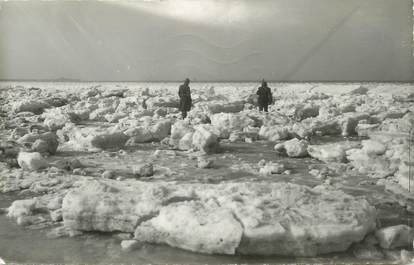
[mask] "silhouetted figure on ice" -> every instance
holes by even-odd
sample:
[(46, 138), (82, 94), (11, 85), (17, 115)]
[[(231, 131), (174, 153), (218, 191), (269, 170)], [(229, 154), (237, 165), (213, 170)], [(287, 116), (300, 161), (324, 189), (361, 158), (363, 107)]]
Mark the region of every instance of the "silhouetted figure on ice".
[(190, 111), (192, 104), (191, 94), (189, 85), (190, 81), (188, 78), (186, 80), (185, 78), (184, 84), (180, 85), (179, 90), (179, 94), (178, 92), (180, 99), (179, 109), (182, 113), (182, 118), (185, 119), (187, 115), (187, 112)]
[(258, 89), (257, 93), (256, 93), (258, 96), (258, 102), (259, 110), (262, 111), (268, 112), (268, 105), (272, 104), (273, 100), (273, 98), (271, 90), (267, 85), (267, 81), (266, 83), (263, 79), (261, 86)]

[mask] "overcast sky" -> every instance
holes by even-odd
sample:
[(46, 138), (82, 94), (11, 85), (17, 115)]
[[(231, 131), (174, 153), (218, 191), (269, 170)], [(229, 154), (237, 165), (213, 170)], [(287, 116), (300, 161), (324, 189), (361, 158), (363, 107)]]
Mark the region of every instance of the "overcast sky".
[(366, 80), (389, 81), (396, 80), (403, 81), (414, 80), (412, 50), (412, 0), (198, 0), (179, 0), (143, 1), (108, 2), (83, 1), (69, 2), (58, 1), (44, 2), (0, 2), (0, 79), (47, 79), (66, 78), (86, 80), (115, 81), (176, 81), (187, 77), (201, 81), (255, 81), (263, 78), (276, 81), (362, 81)]

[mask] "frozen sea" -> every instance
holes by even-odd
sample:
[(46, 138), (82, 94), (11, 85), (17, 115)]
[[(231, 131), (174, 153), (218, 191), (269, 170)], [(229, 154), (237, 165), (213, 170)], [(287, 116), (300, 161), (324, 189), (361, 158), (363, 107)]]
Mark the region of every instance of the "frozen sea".
[[(78, 237), (53, 239), (46, 238), (46, 231), (25, 229), (3, 215), (0, 215), (0, 255), (6, 262), (27, 263), (42, 263), (47, 264), (56, 263), (77, 264), (81, 263), (94, 264), (162, 264), (166, 263), (191, 264), (205, 264), (242, 263), (246, 264), (273, 263), (360, 263), (364, 261), (354, 259), (351, 253), (332, 254), (316, 258), (288, 258), (274, 257), (240, 256), (206, 255), (193, 253), (165, 246), (159, 246), (144, 244), (139, 250), (131, 252), (122, 252), (119, 241), (109, 235), (101, 234), (86, 234)], [(111, 89), (125, 89), (138, 90), (145, 89), (167, 91), (171, 92), (178, 88), (179, 82), (160, 82), (154, 83), (132, 82), (9, 82), (0, 82), (0, 89), (12, 89), (20, 86), (28, 89), (34, 87), (48, 90), (52, 93), (59, 91), (66, 93), (92, 87), (97, 87)], [(329, 94), (341, 94), (362, 86), (369, 88), (371, 92), (379, 91), (397, 94), (401, 92), (414, 92), (414, 83), (282, 83), (270, 82), (269, 86), (277, 93), (299, 93), (312, 90)], [(216, 93), (230, 93), (237, 97), (239, 91), (254, 93), (260, 82), (237, 83), (233, 82), (208, 83), (204, 82), (195, 82), (190, 84), (192, 90), (197, 91), (211, 89), (213, 86)], [(18, 194), (0, 194), (0, 207), (7, 207), (18, 198)], [(248, 153), (256, 150), (244, 149), (246, 160), (249, 160)], [(372, 263), (382, 263), (379, 261), (366, 261)]]

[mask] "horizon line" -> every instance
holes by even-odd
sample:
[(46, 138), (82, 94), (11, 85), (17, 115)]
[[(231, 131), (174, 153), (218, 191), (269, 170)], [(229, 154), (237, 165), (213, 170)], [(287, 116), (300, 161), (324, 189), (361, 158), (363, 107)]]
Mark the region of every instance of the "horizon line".
[[(94, 80), (68, 79), (63, 78), (61, 79), (0, 79), (0, 82), (58, 82), (65, 83), (63, 82), (72, 83), (95, 83), (99, 82), (106, 83), (114, 83), (118, 82), (123, 83), (177, 83), (185, 81), (183, 80)], [(277, 83), (414, 83), (414, 79), (412, 80), (272, 80), (264, 79), (268, 82)], [(194, 80), (190, 79), (191, 83), (260, 83), (263, 79), (253, 80)]]

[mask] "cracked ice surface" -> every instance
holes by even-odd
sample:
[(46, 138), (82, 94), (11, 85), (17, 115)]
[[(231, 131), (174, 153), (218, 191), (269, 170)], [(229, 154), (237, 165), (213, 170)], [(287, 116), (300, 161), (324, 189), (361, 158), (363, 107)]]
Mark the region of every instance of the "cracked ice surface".
[(155, 183), (132, 181), (119, 182), (111, 180), (84, 180), (75, 184), (77, 188), (68, 193), (63, 200), (63, 218), (65, 226), (74, 230), (111, 232), (115, 231), (130, 232), (135, 231), (135, 240), (151, 243), (163, 243), (175, 247), (201, 253), (281, 255), (298, 256), (313, 256), (320, 254), (346, 250), (352, 243), (361, 241), (375, 226), (376, 211), (365, 199), (353, 197), (342, 192), (321, 186), (310, 188), (295, 184), (281, 183), (176, 184), (163, 182)]

